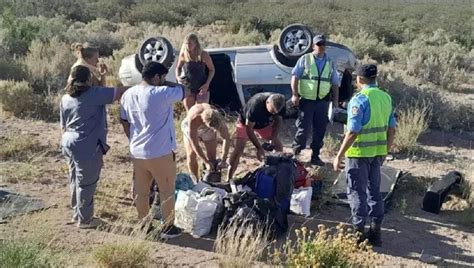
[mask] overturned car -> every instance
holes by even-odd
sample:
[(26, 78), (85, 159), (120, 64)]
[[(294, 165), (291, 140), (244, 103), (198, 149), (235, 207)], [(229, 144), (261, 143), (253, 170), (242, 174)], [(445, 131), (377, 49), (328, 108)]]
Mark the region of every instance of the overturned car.
[[(235, 111), (240, 109), (252, 95), (261, 92), (272, 92), (284, 94), (288, 100), (291, 96), (291, 72), (299, 57), (312, 51), (313, 32), (306, 25), (294, 24), (284, 28), (280, 35), (278, 44), (268, 45), (206, 49), (209, 53), (215, 67), (215, 74), (210, 85), (210, 103), (225, 110)], [(157, 61), (170, 68), (168, 79), (174, 82), (175, 74), (176, 56), (179, 52), (175, 51), (170, 42), (165, 37), (153, 37), (144, 41), (136, 54), (130, 55), (123, 59), (119, 72), (119, 76), (122, 83), (127, 86), (135, 85), (141, 81), (141, 72), (143, 65), (150, 61)], [(340, 101), (348, 100), (353, 92), (352, 73), (356, 67), (357, 61), (353, 52), (342, 44), (327, 42), (326, 53), (335, 62), (341, 80), (340, 95)]]

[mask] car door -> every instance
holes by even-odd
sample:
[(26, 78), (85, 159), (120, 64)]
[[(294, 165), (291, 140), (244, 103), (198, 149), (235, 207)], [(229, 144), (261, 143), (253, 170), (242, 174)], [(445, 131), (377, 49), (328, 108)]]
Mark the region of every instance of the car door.
[(235, 79), (237, 84), (241, 85), (245, 101), (256, 93), (269, 91), (274, 92), (281, 93), (285, 95), (291, 90), (290, 87), (291, 74), (276, 65), (269, 51), (266, 47), (265, 49), (259, 49), (247, 51), (238, 51), (235, 60)]

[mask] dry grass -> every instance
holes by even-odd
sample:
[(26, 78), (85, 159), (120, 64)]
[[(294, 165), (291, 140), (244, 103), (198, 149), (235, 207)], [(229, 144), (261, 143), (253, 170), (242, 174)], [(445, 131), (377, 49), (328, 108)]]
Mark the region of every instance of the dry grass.
[(417, 142), (418, 138), (423, 132), (427, 130), (431, 116), (431, 106), (426, 103), (418, 103), (410, 108), (406, 109), (400, 111), (398, 120), (394, 143), (394, 147), (398, 152), (409, 153), (416, 153), (419, 149)]
[(337, 153), (339, 149), (341, 144), (341, 140), (336, 136), (332, 134), (328, 133), (324, 138), (324, 142), (323, 151), (327, 153), (327, 154), (331, 156), (335, 156)]
[(216, 253), (220, 254), (220, 265), (227, 267), (249, 267), (259, 261), (268, 245), (269, 233), (266, 227), (258, 226), (252, 226), (240, 227), (235, 224), (231, 224), (227, 226), (219, 229), (214, 245), (214, 249)]
[(120, 124), (120, 103), (117, 102), (107, 106), (107, 110), (108, 120), (110, 124)]
[(346, 230), (342, 224), (336, 226), (336, 232), (332, 233), (323, 225), (318, 225), (319, 232), (310, 231), (305, 227), (296, 231), (296, 241), (288, 240), (281, 249), (275, 249), (271, 255), (272, 263), (276, 265), (303, 267), (339, 267), (370, 266), (379, 265), (376, 255), (366, 241), (358, 245), (357, 242), (358, 236), (350, 230)]
[(42, 149), (39, 143), (34, 139), (29, 136), (15, 134), (11, 134), (6, 137), (0, 137), (0, 160), (26, 161), (30, 159), (39, 153)]
[(149, 259), (149, 255), (150, 249), (145, 242), (140, 242), (132, 241), (132, 242), (117, 244), (108, 244), (102, 245), (95, 250), (94, 254), (94, 258), (96, 262), (99, 267), (112, 267), (116, 268), (121, 267), (144, 267)]
[(20, 181), (34, 181), (42, 176), (44, 172), (41, 167), (33, 163), (25, 162), (21, 163), (15, 162), (2, 162), (0, 165), (0, 182), (14, 183), (18, 183)]

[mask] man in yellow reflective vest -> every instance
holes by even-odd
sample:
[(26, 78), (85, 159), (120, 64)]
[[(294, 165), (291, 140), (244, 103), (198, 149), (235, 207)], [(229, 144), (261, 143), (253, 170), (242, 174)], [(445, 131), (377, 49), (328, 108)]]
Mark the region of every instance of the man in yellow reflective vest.
[[(359, 92), (349, 101), (348, 110), (347, 130), (341, 147), (333, 163), (334, 170), (338, 171), (341, 167), (342, 156), (346, 155), (345, 168), (348, 191), (348, 199), (350, 203), (352, 215), (352, 223), (356, 231), (361, 232), (360, 242), (367, 238), (373, 246), (381, 246), (381, 226), (384, 215), (384, 204), (380, 192), (381, 173), (380, 169), (392, 145), (394, 139), (396, 123), (391, 98), (385, 91), (378, 88), (376, 83), (377, 67), (371, 64), (359, 66), (356, 72), (356, 81)], [(365, 234), (365, 222), (367, 217), (371, 218), (370, 228)]]
[(326, 55), (326, 38), (322, 35), (318, 35), (313, 38), (313, 52), (305, 54), (300, 58), (292, 71), (292, 78), (291, 82), (292, 94), (292, 101), (294, 105), (299, 107), (299, 111), (298, 118), (296, 122), (297, 130), (292, 147), (295, 156), (299, 155), (302, 150), (305, 149), (308, 136), (312, 129), (312, 142), (310, 146), (312, 150), (311, 163), (315, 165), (324, 166), (324, 162), (319, 157), (320, 151), (323, 145), (323, 141), (328, 121), (328, 109), (330, 101), (332, 100), (334, 107), (338, 107), (338, 92), (340, 83), (335, 63)]

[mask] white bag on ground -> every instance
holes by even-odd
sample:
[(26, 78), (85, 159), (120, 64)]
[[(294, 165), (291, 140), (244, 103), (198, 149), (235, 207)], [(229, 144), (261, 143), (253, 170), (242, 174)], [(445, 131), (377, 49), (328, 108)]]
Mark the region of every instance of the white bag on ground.
[(294, 189), (293, 191), (292, 198), (291, 196), (290, 210), (295, 213), (301, 215), (308, 217), (310, 216), (311, 199), (312, 195), (312, 187), (300, 187), (302, 188)]
[(175, 225), (194, 236), (199, 237), (208, 234), (210, 231), (217, 205), (213, 200), (209, 200), (205, 198), (200, 197), (199, 193), (189, 190), (187, 191), (179, 191), (178, 194), (175, 206)]
[(191, 189), (196, 192), (201, 193), (201, 192), (204, 188), (211, 187), (210, 185), (206, 183), (201, 181), (201, 182), (196, 183), (194, 187)]

